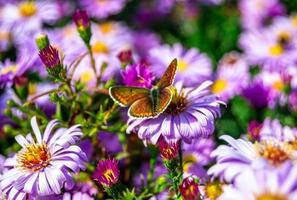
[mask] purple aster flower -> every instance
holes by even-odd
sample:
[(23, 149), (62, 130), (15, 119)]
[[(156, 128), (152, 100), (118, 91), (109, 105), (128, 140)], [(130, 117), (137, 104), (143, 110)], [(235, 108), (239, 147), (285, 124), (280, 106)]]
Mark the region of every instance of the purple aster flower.
[(126, 0), (80, 0), (79, 2), (86, 11), (93, 17), (95, 17), (99, 19), (106, 18), (109, 16), (116, 14), (117, 14), (122, 10), (126, 3)]
[(159, 78), (163, 73), (169, 63), (171, 62), (172, 58), (177, 58), (178, 62), (178, 67), (176, 77), (175, 79), (178, 81), (183, 81), (184, 84), (191, 87), (196, 86), (204, 81), (211, 79), (211, 75), (212, 71), (211, 66), (211, 62), (207, 55), (199, 52), (196, 48), (192, 48), (188, 50), (184, 50), (184, 49), (180, 44), (176, 44), (171, 47), (167, 45), (160, 46), (155, 48), (151, 49), (149, 53), (153, 71), (155, 72)]
[(115, 155), (123, 150), (122, 145), (119, 139), (118, 134), (114, 133), (106, 132), (99, 132), (97, 137), (100, 145), (102, 146), (108, 155)]
[(211, 156), (216, 157), (217, 163), (208, 170), (208, 174), (225, 180), (225, 181), (230, 182), (236, 178), (240, 174), (244, 171), (248, 169), (269, 168), (274, 168), (281, 167), (284, 163), (289, 162), (296, 160), (296, 153), (289, 144), (278, 140), (274, 138), (266, 139), (259, 142), (254, 143), (241, 139), (234, 139), (228, 135), (224, 135), (219, 138), (222, 139), (228, 143), (228, 145), (220, 145), (217, 149), (212, 152)]
[(179, 190), (183, 199), (186, 200), (196, 200), (200, 198), (200, 191), (198, 186), (199, 186), (195, 179), (192, 177), (188, 177), (186, 178), (185, 178), (179, 187)]
[(150, 88), (152, 87), (152, 84), (154, 80), (154, 77), (149, 67), (149, 66), (146, 65), (142, 63), (138, 63), (140, 64), (133, 64), (126, 67), (126, 69), (121, 72), (122, 80), (125, 86), (134, 86)]
[(214, 138), (203, 138), (195, 140), (190, 144), (184, 143), (182, 144), (183, 152), (183, 167), (184, 175), (187, 176), (194, 175), (200, 178), (200, 182), (206, 182), (207, 180), (207, 175), (206, 171), (203, 167), (209, 165), (213, 159), (210, 155), (212, 151), (213, 151), (215, 147), (215, 143), (213, 139)]
[(68, 129), (64, 128), (60, 128), (55, 131), (53, 135), (50, 134), (58, 123), (56, 120), (49, 122), (42, 136), (35, 117), (31, 118), (31, 125), (35, 136), (35, 140), (31, 134), (29, 134), (25, 137), (21, 135), (16, 136), (16, 140), (23, 148), (12, 158), (6, 161), (5, 166), (11, 168), (0, 178), (0, 185), (2, 189), (7, 195), (9, 199), (25, 199), (26, 194), (33, 197), (38, 196), (45, 196), (55, 194), (60, 194), (63, 187), (67, 188), (71, 188), (73, 184), (71, 173), (76, 173), (85, 168), (83, 163), (87, 160), (85, 153), (75, 144), (83, 134), (79, 128), (79, 124)]
[(216, 117), (220, 116), (220, 106), (224, 102), (219, 101), (215, 95), (210, 94), (210, 90), (209, 88), (212, 82), (206, 81), (196, 88), (182, 88), (181, 84), (177, 85), (176, 94), (173, 98), (170, 104), (165, 111), (156, 118), (142, 119), (138, 119), (130, 118), (128, 121), (127, 133), (136, 131), (140, 139), (144, 140), (144, 142), (149, 141), (155, 145), (159, 138), (162, 135), (167, 142), (175, 142), (181, 139), (189, 143), (194, 139), (210, 136), (214, 130), (214, 121)]
[(236, 95), (239, 95), (242, 91), (247, 85), (249, 80), (249, 67), (246, 61), (243, 57), (243, 56), (235, 52), (231, 52), (231, 53), (226, 54), (219, 62), (216, 74), (214, 83), (212, 87), (212, 92), (216, 94), (220, 97), (221, 100), (226, 101)]
[(98, 192), (96, 187), (92, 181), (89, 181), (85, 182), (77, 182), (71, 190), (66, 190), (63, 196), (62, 200), (93, 200)]
[(28, 55), (23, 54), (18, 57), (16, 62), (12, 62), (7, 60), (4, 64), (0, 64), (0, 88), (9, 87), (10, 87), (15, 83), (16, 79), (20, 78), (31, 68), (33, 63), (34, 63), (34, 57), (35, 56), (31, 57)]
[(272, 18), (276, 16), (283, 15), (285, 12), (284, 6), (278, 1), (280, 0), (240, 0), (239, 4), (239, 8), (241, 13), (241, 17), (242, 25), (245, 28), (250, 30), (254, 30), (260, 28), (261, 28)]
[(252, 170), (248, 170), (238, 176), (233, 184), (223, 186), (223, 194), (217, 200), (237, 200), (241, 199), (248, 200), (262, 200), (266, 199), (277, 200), (293, 200), (297, 199), (297, 189), (296, 185), (297, 181), (297, 170), (296, 165), (288, 163), (279, 169), (270, 169)]
[(253, 65), (259, 65), (265, 69), (276, 71), (281, 71), (279, 70), (285, 69), (296, 61), (297, 44), (296, 41), (296, 30), (289, 17), (285, 18), (280, 18), (276, 20), (268, 27), (257, 30), (242, 33), (241, 37), (239, 42), (241, 47), (244, 51), (246, 55), (248, 62)]
[(97, 166), (96, 170), (93, 175), (93, 179), (97, 181), (104, 186), (109, 188), (113, 186), (114, 184), (118, 183), (119, 179), (120, 172), (118, 168), (118, 161), (114, 159), (105, 159), (107, 160), (103, 160), (99, 161)]

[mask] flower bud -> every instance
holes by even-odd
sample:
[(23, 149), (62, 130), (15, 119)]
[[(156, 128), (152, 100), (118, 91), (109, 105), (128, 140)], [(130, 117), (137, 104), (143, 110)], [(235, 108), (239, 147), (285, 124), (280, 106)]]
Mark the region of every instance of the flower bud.
[(77, 27), (77, 30), (80, 36), (87, 46), (89, 46), (90, 41), (92, 33), (91, 35), (91, 33), (90, 20), (88, 16), (86, 11), (82, 10), (78, 10), (74, 13), (73, 18), (73, 20), (75, 23)]
[(262, 128), (263, 125), (260, 123), (254, 120), (252, 121), (248, 124), (248, 128), (247, 129), (248, 133), (252, 140), (258, 141), (260, 138), (259, 139), (260, 135), (260, 132)]
[(48, 46), (49, 46), (49, 40), (47, 36), (48, 35), (43, 34), (39, 34), (41, 35), (37, 36), (36, 40), (36, 44), (39, 50), (41, 50)]
[(171, 144), (167, 143), (163, 138), (158, 142), (160, 153), (161, 153), (161, 157), (166, 160), (171, 160), (177, 158), (179, 149), (179, 147), (177, 143), (169, 143)]
[(196, 200), (200, 199), (200, 192), (198, 186), (198, 184), (193, 177), (188, 177), (184, 179), (182, 183), (179, 187), (180, 192), (183, 199), (186, 200)]
[(128, 64), (132, 62), (132, 52), (129, 48), (128, 50), (124, 50), (120, 52), (117, 56), (121, 63), (124, 64)]

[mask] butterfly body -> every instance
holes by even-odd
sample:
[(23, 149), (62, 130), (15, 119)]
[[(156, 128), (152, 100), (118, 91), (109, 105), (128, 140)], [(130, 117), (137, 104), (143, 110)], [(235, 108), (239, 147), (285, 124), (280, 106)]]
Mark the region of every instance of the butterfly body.
[(174, 59), (169, 66), (160, 80), (157, 85), (150, 89), (138, 87), (114, 86), (109, 89), (109, 93), (113, 100), (123, 107), (131, 106), (128, 111), (128, 116), (136, 118), (152, 118), (156, 117), (164, 111), (167, 107), (171, 101), (173, 94), (172, 85), (176, 71), (177, 65), (177, 61), (178, 60)]

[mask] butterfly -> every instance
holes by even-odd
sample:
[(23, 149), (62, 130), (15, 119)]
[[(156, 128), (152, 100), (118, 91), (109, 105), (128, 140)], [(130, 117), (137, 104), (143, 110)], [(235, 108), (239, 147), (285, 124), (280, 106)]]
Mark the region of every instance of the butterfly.
[(128, 116), (135, 118), (154, 118), (161, 114), (167, 108), (171, 101), (173, 94), (173, 86), (172, 86), (176, 72), (177, 68), (177, 59), (174, 59), (169, 65), (159, 81), (152, 89), (150, 89), (139, 87), (118, 86), (114, 86), (109, 89), (109, 93), (112, 99), (122, 107), (126, 107), (130, 106), (128, 112)]

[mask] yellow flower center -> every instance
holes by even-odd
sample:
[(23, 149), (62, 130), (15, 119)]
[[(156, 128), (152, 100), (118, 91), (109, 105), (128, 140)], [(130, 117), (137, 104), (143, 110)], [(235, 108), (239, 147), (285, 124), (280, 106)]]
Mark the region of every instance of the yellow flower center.
[(41, 169), (42, 169), (49, 165), (49, 164), (51, 157), (50, 153), (46, 144), (37, 144), (33, 143), (28, 145), (22, 150), (17, 154), (18, 167), (19, 167), (25, 170), (38, 171)]
[(286, 161), (291, 159), (291, 153), (292, 149), (290, 145), (272, 140), (267, 140), (269, 141), (263, 141), (260, 143), (256, 143), (256, 147), (258, 147), (258, 152), (260, 157), (264, 158), (269, 161), (272, 165), (277, 166), (285, 162)]
[(267, 194), (262, 194), (257, 196), (256, 199), (257, 200), (288, 200), (288, 199), (287, 197), (280, 194), (279, 194), (265, 193)]
[(272, 85), (273, 88), (278, 91), (282, 91), (284, 88), (284, 83), (280, 80), (276, 80)]
[(185, 155), (183, 159), (184, 163), (183, 168), (185, 172), (189, 172), (188, 171), (191, 165), (197, 162), (197, 158), (192, 154), (187, 154), (189, 155)]
[(80, 80), (82, 83), (88, 83), (91, 79), (92, 81), (92, 79), (94, 76), (94, 72), (90, 70), (86, 71), (85, 71), (81, 73)]
[(10, 73), (16, 74), (15, 73), (17, 72), (18, 68), (18, 66), (16, 65), (13, 65), (6, 67), (0, 70), (0, 74), (4, 75)]
[(97, 41), (92, 47), (93, 52), (97, 53), (101, 53), (106, 54), (109, 52), (107, 45), (103, 42), (101, 41)]
[(188, 66), (188, 64), (185, 60), (181, 59), (179, 60), (178, 61), (178, 71), (182, 72), (186, 70)]
[(220, 182), (216, 181), (215, 182), (209, 183), (206, 185), (205, 192), (206, 196), (210, 199), (208, 200), (216, 200), (223, 192), (222, 188), (222, 184)]
[(290, 144), (291, 146), (294, 150), (297, 150), (297, 139), (294, 140), (289, 142), (289, 146)]
[(270, 46), (269, 53), (273, 56), (278, 56), (282, 55), (284, 51), (283, 47), (279, 44), (277, 44), (275, 45), (271, 47)]
[(214, 94), (218, 94), (222, 92), (227, 88), (228, 84), (227, 80), (221, 79), (217, 79), (212, 86), (212, 89), (211, 89)]
[(22, 16), (27, 17), (33, 16), (37, 11), (37, 8), (35, 4), (33, 3), (35, 2), (31, 2), (31, 1), (29, 2), (24, 2), (19, 5), (19, 10)]
[(113, 182), (115, 178), (115, 174), (114, 173), (111, 169), (107, 169), (104, 173), (103, 175), (109, 182)]
[(107, 34), (114, 30), (114, 24), (111, 22), (104, 22), (106, 23), (102, 23), (100, 26), (100, 30), (101, 28), (102, 33)]
[(187, 100), (183, 92), (180, 93), (182, 94), (177, 94), (176, 90), (173, 90), (174, 94), (170, 104), (169, 105), (165, 111), (165, 113), (172, 115), (177, 115), (181, 113), (187, 108), (187, 104), (188, 104)]

